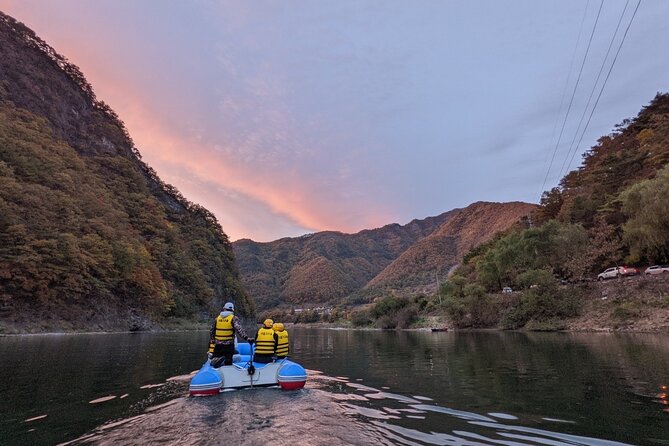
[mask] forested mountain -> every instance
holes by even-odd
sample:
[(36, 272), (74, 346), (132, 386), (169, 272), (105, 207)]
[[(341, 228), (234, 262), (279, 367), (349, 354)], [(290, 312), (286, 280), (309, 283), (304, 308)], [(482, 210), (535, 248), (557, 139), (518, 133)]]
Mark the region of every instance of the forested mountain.
[(532, 212), (537, 206), (521, 202), (503, 203), (495, 203), (477, 202), (463, 209), (428, 236), (418, 241), (403, 253), (367, 284), (367, 288), (381, 287), (406, 288), (410, 285), (415, 286), (429, 284), (434, 285), (439, 276), (445, 281), (451, 268), (459, 264), (466, 253), (472, 248), (489, 240), (498, 233), (510, 228)]
[(450, 211), (435, 217), (412, 221), (406, 225), (392, 224), (379, 228), (352, 234), (328, 231), (311, 234), (296, 238), (285, 238), (266, 243), (260, 243), (245, 239), (233, 243), (243, 282), (252, 295), (259, 308), (272, 308), (282, 303), (299, 304), (314, 304), (337, 300), (363, 288), (369, 281), (416, 241), (428, 235), (458, 211)]
[[(562, 278), (579, 280), (614, 264), (644, 265), (669, 262), (669, 128), (669, 94), (659, 94), (635, 117), (617, 125), (612, 133), (599, 139), (596, 145), (583, 155), (583, 165), (565, 175), (558, 186), (544, 193), (535, 215), (536, 229), (511, 234), (486, 247), (482, 247), (467, 260), (471, 267), (476, 266), (477, 276), (489, 289), (502, 283), (517, 285), (517, 276), (530, 269), (544, 269)], [(536, 240), (542, 244), (529, 249)]]
[(427, 283), (435, 288), (435, 270), (444, 274), (460, 261), (470, 247), (488, 240), (498, 231), (507, 229), (533, 209), (533, 205), (522, 203), (476, 203), (464, 209), (457, 209), (422, 220), (415, 220), (404, 226), (394, 224), (353, 234), (321, 232), (297, 238), (287, 238), (267, 243), (257, 243), (250, 240), (241, 240), (233, 243), (244, 283), (256, 300), (259, 308), (265, 309), (284, 304), (308, 306), (323, 303), (341, 303), (346, 297), (348, 302), (362, 302), (382, 293), (388, 288), (407, 290)]
[[(669, 263), (669, 94), (659, 94), (634, 118), (625, 120), (584, 154), (582, 165), (567, 174), (558, 186), (543, 194), (540, 207), (534, 213), (535, 228), (523, 229), (517, 228), (475, 248), (465, 256), (463, 264), (441, 289), (443, 305), (457, 326), (489, 326), (497, 324), (507, 328), (530, 327), (541, 329), (553, 329), (563, 327), (561, 320), (577, 315), (585, 300), (578, 295), (591, 293), (586, 282), (605, 268), (624, 264), (637, 266), (641, 269), (656, 263)], [(666, 286), (659, 282), (659, 293), (652, 293), (640, 300), (613, 303), (612, 316), (619, 319), (634, 318), (654, 298), (659, 299), (652, 303), (661, 312), (666, 310)], [(521, 291), (501, 307), (499, 298), (487, 293), (498, 293), (505, 285)], [(564, 289), (558, 285), (565, 282), (579, 283), (578, 288)], [(640, 290), (654, 286), (645, 281), (638, 286)]]
[(227, 300), (235, 300), (242, 314), (252, 314), (253, 305), (240, 283), (231, 244), (213, 215), (202, 207), (188, 201), (173, 187), (162, 182), (154, 170), (145, 164), (121, 120), (108, 106), (98, 99), (80, 71), (22, 24), (0, 12), (0, 330), (61, 329), (139, 329), (172, 317), (205, 317)]

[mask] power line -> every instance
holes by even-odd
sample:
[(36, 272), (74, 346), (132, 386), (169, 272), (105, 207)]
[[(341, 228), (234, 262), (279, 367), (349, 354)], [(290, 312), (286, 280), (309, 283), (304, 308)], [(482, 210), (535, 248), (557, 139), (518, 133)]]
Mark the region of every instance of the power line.
[(566, 163), (570, 156), (575, 143), (593, 97), (601, 76), (604, 70), (605, 65), (618, 32), (626, 11), (629, 5), (630, 0), (627, 0), (624, 8), (621, 14), (603, 60), (597, 76), (587, 101), (570, 145), (565, 157), (560, 168), (560, 177), (563, 177), (567, 172), (564, 171)]
[(574, 89), (572, 93), (568, 108), (563, 121), (558, 139), (552, 155), (551, 160), (542, 185), (540, 194), (542, 194), (546, 183), (562, 137), (564, 130), (573, 102), (581, 77), (591, 44), (602, 9), (604, 0), (601, 0), (596, 19), (593, 26), (585, 53), (582, 62)]
[(578, 143), (576, 149), (573, 153), (569, 163), (567, 166), (567, 170), (570, 168), (576, 154), (595, 111), (599, 102), (605, 87), (615, 64), (627, 35), (633, 21), (641, 4), (641, 0), (638, 0), (637, 5), (627, 26), (618, 48), (615, 56), (600, 90), (596, 101), (592, 109), (587, 122), (582, 132)]
[[(561, 115), (570, 80), (575, 59), (577, 54), (586, 17), (590, 2), (590, 0), (588, 0), (585, 7), (580, 25), (578, 34), (571, 59), (567, 78), (564, 85), (557, 116), (556, 117), (550, 140), (551, 144), (553, 143), (557, 130), (560, 115)], [(547, 179), (545, 177), (540, 193), (540, 199)], [(548, 152), (544, 164), (544, 168), (549, 161)]]

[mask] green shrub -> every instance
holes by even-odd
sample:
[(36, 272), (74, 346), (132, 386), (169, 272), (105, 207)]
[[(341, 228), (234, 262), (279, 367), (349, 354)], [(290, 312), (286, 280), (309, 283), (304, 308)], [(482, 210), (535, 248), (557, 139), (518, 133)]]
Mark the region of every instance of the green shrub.
[(410, 304), (409, 300), (405, 298), (401, 298), (391, 294), (385, 296), (380, 300), (372, 307), (371, 312), (372, 316), (377, 319), (385, 315), (393, 315), (401, 309), (405, 307)]
[(453, 296), (448, 296), (443, 299), (442, 305), (443, 307), (455, 326), (460, 328), (465, 326), (465, 320), (467, 313), (467, 309), (463, 300), (463, 299)]
[(555, 319), (552, 319), (544, 321), (529, 320), (525, 326), (526, 329), (532, 331), (557, 331), (566, 329), (565, 325), (562, 321)]
[(557, 281), (550, 271), (538, 269), (532, 269), (518, 275), (516, 280), (519, 285), (524, 288), (529, 288), (536, 285), (540, 287), (554, 289), (557, 285)]
[(642, 314), (642, 313), (638, 305), (632, 302), (624, 302), (614, 308), (611, 314), (615, 318), (621, 320), (625, 320), (639, 318)]
[(359, 327), (368, 326), (372, 323), (372, 319), (368, 311), (363, 310), (352, 311), (349, 317), (351, 322), (354, 327)]
[(579, 297), (558, 289), (537, 287), (524, 292), (502, 315), (501, 325), (506, 329), (517, 329), (523, 327), (532, 319), (536, 323), (545, 323), (549, 321), (562, 319), (578, 315), (582, 304)]

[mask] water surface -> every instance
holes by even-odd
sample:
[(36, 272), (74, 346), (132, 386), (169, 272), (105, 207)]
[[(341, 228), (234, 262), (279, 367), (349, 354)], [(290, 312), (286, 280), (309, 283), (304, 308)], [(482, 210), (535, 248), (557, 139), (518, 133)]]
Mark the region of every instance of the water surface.
[(50, 335), (0, 338), (0, 444), (54, 444), (71, 441), (76, 444), (217, 444), (224, 440), (234, 443), (321, 444), (575, 445), (669, 444), (669, 407), (663, 386), (669, 381), (669, 339), (668, 335), (478, 332), (454, 333), (361, 331), (291, 328), (292, 357), (311, 372), (305, 390), (287, 393), (274, 388), (233, 391), (209, 398), (187, 398), (187, 380), (177, 378), (198, 368), (204, 359), (207, 332), (82, 335)]

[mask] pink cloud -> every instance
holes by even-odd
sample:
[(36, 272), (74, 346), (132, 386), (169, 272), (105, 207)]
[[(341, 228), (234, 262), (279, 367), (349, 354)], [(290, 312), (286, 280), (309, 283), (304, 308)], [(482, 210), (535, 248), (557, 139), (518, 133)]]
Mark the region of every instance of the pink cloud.
[[(58, 51), (80, 66), (100, 98), (111, 105), (125, 123), (144, 158), (165, 180), (174, 184), (190, 199), (214, 211), (233, 240), (242, 237), (268, 240), (284, 236), (325, 229), (352, 232), (392, 221), (388, 212), (374, 211), (380, 205), (363, 201), (349, 178), (351, 172), (342, 172), (342, 178), (310, 169), (309, 163), (323, 163), (313, 158), (311, 143), (295, 139), (298, 128), (309, 123), (292, 123), (290, 113), (279, 101), (261, 108), (283, 90), (280, 76), (273, 78), (262, 75), (245, 80), (255, 96), (247, 103), (244, 96), (233, 97), (219, 92), (224, 99), (219, 110), (202, 110), (203, 104), (187, 83), (194, 81), (181, 72), (190, 68), (164, 66), (160, 51), (153, 53), (138, 47), (152, 45), (136, 42), (136, 30), (114, 31), (112, 23), (101, 19), (100, 12), (88, 5), (75, 2), (78, 22), (83, 28), (74, 28), (66, 24), (73, 17), (63, 16), (63, 22), (53, 18), (53, 14), (65, 14), (61, 11), (0, 0), (0, 6), (31, 27)], [(210, 129), (212, 114), (218, 114), (220, 129)], [(359, 161), (349, 154), (347, 163)], [(201, 75), (197, 71), (185, 74)]]

